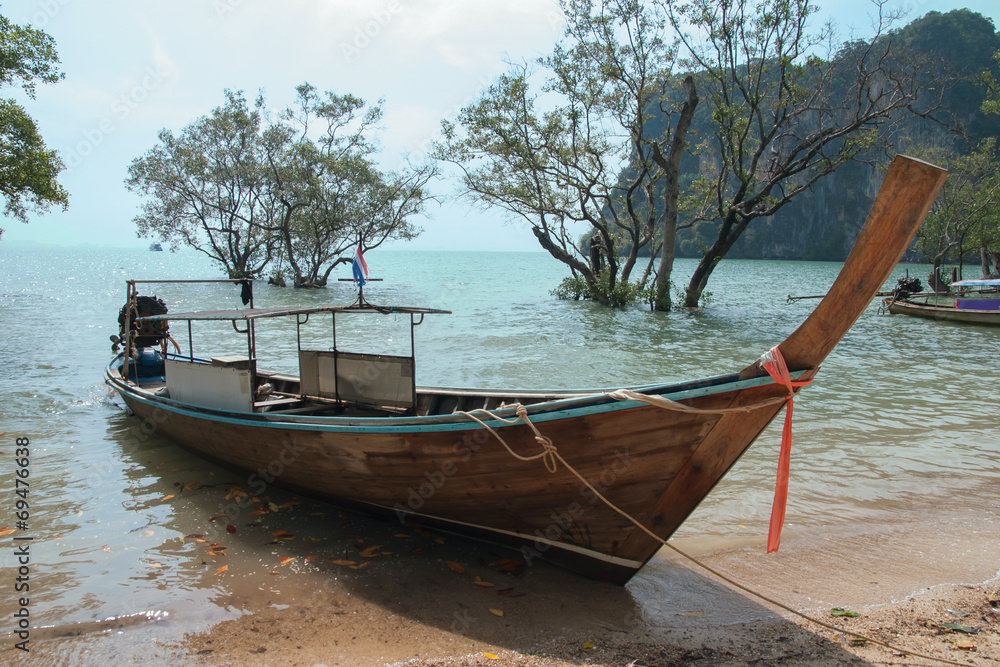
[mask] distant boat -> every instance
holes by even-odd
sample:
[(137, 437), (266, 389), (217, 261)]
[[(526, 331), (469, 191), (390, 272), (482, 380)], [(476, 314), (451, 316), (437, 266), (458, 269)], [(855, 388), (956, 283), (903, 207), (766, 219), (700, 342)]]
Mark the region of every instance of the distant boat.
[(163, 251), (162, 245), (159, 243), (151, 243), (149, 246), (149, 250), (152, 251)]
[[(396, 519), (468, 535), (521, 550), (518, 563), (539, 557), (596, 578), (626, 583), (663, 545), (816, 370), (872, 300), (895, 267), (931, 205), (948, 172), (902, 155), (893, 161), (858, 240), (828, 294), (795, 332), (748, 367), (723, 376), (613, 391), (543, 391), (416, 387), (412, 333), (426, 315), (448, 312), (420, 308), (378, 307), (366, 303), (308, 308), (254, 308), (251, 294), (248, 309), (169, 314), (158, 299), (136, 295), (140, 281), (128, 281), (126, 304), (119, 315), (122, 351), (106, 366), (105, 379), (137, 417), (194, 452), (246, 472), (251, 497), (273, 482), (300, 492)], [(298, 334), (299, 376), (257, 369), (257, 320), (293, 317), (299, 327), (327, 315), (333, 320), (320, 325), (332, 333), (332, 348), (302, 349)], [(398, 314), (411, 320), (410, 356), (359, 354), (338, 349), (337, 320), (366, 313)], [(244, 354), (195, 359), (191, 326), (217, 323), (246, 334)], [(188, 355), (167, 353), (168, 322), (188, 329)], [(777, 490), (772, 527), (779, 527), (785, 511)], [(787, 449), (783, 440), (779, 478), (787, 479)]]
[(884, 300), (883, 308), (892, 314), (900, 314), (931, 319), (981, 325), (1000, 326), (1000, 279), (982, 279), (957, 281), (951, 284), (951, 289), (958, 291), (948, 294), (927, 293), (923, 294), (908, 294)]

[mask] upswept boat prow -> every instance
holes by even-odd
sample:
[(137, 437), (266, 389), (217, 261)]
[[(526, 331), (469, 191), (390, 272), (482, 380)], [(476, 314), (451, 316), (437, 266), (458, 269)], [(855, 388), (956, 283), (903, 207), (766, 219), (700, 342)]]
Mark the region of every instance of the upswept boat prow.
[[(356, 355), (336, 348), (336, 318), (364, 312), (408, 313), (414, 328), (433, 310), (408, 308), (379, 309), (363, 303), (359, 306), (291, 309), (255, 309), (142, 316), (135, 331), (130, 308), (123, 309), (123, 352), (110, 363), (104, 375), (135, 415), (197, 453), (306, 494), (402, 520), (412, 520), (514, 547), (527, 559), (543, 558), (593, 577), (624, 583), (654, 555), (783, 407), (790, 390), (772, 379), (759, 361), (733, 374), (686, 382), (632, 388), (633, 393), (508, 391), (500, 392), (417, 387), (414, 383), (414, 356)], [(927, 163), (901, 156), (893, 161), (856, 243), (832, 289), (803, 324), (776, 348), (796, 381), (807, 380), (870, 303), (903, 254), (948, 173)], [(334, 318), (334, 350), (299, 350), (300, 377), (256, 369), (256, 320), (294, 314), (298, 320), (325, 313)], [(248, 354), (201, 361), (190, 354), (165, 355), (166, 322), (220, 321), (245, 322)], [(129, 281), (127, 306), (136, 299), (136, 281)], [(560, 457), (545, 456), (548, 441)]]

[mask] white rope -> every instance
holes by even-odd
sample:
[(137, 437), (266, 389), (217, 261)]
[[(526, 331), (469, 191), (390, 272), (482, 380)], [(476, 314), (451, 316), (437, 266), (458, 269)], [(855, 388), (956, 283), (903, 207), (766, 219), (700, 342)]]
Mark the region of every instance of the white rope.
[[(747, 593), (798, 617), (832, 631), (847, 634), (900, 653), (952, 665), (964, 665), (962, 663), (905, 649), (811, 617), (759, 592), (739, 583), (664, 540), (626, 512), (620, 509), (603, 495), (559, 454), (551, 439), (541, 434), (528, 415), (527, 408), (522, 404), (516, 403), (508, 407), (516, 408), (517, 417), (513, 419), (504, 419), (485, 409), (477, 409), (469, 412), (461, 411), (456, 412), (478, 423), (489, 431), (515, 459), (527, 462), (542, 459), (549, 473), (556, 473), (558, 461), (609, 508), (627, 520), (657, 542), (725, 582)], [(750, 406), (712, 410), (702, 410), (681, 404), (659, 396), (650, 396), (625, 389), (606, 394), (617, 400), (636, 400), (664, 409), (711, 414), (724, 414), (732, 412), (742, 412), (786, 401), (788, 396), (767, 400)], [(522, 422), (534, 432), (536, 442), (542, 445), (543, 451), (537, 455), (524, 456), (515, 452), (496, 430), (473, 414), (480, 413), (487, 415), (491, 419), (510, 426)]]
[(674, 411), (707, 414), (730, 414), (750, 412), (759, 408), (783, 403), (787, 400), (787, 396), (778, 397), (761, 401), (752, 405), (710, 409), (706, 408), (698, 408), (677, 402), (658, 395), (643, 394), (629, 389), (620, 389), (610, 392), (606, 392), (607, 397), (620, 401), (630, 400), (644, 403), (652, 406)]

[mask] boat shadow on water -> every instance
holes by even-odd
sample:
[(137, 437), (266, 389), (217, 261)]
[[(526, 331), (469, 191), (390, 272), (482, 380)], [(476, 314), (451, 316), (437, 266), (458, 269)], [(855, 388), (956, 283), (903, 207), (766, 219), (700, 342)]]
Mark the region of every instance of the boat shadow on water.
[[(136, 429), (115, 429), (122, 467), (131, 483), (126, 491), (135, 526), (122, 526), (119, 535), (105, 535), (111, 552), (131, 553), (134, 568), (120, 568), (114, 588), (142, 578), (146, 590), (160, 590), (160, 601), (109, 599), (94, 621), (35, 630), (35, 658), (46, 661), (79, 654), (82, 641), (89, 656), (148, 656), (151, 650), (167, 661), (184, 655), (241, 658), (257, 651), (282, 662), (309, 650), (351, 664), (371, 664), (503, 650), (532, 655), (555, 655), (579, 665), (593, 661), (588, 642), (635, 652), (634, 657), (664, 655), (709, 658), (733, 649), (741, 624), (769, 618), (782, 640), (774, 655), (821, 648), (827, 656), (853, 658), (847, 651), (707, 576), (656, 557), (625, 587), (589, 579), (513, 550), (346, 509), (252, 480), (190, 454), (154, 432), (138, 438)], [(727, 646), (714, 645), (699, 633), (726, 626)], [(161, 646), (150, 649), (150, 633)]]

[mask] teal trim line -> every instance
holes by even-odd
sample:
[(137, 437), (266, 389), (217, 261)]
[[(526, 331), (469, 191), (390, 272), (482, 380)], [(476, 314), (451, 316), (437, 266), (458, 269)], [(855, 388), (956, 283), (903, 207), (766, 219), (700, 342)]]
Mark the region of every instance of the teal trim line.
[[(299, 421), (292, 416), (279, 421), (271, 421), (263, 419), (245, 419), (187, 409), (182, 405), (164, 399), (154, 400), (135, 392), (128, 391), (133, 398), (149, 406), (191, 417), (222, 423), (261, 428), (359, 434), (370, 433), (458, 432), (481, 429), (480, 424), (470, 419), (452, 423), (420, 424), (421, 420), (439, 419), (441, 416), (409, 417), (405, 425), (383, 425), (388, 420), (395, 421), (401, 418), (383, 418), (353, 419), (355, 424), (323, 423), (327, 421), (343, 420), (343, 417), (316, 417), (311, 421)], [(605, 403), (561, 410), (553, 410), (531, 416), (531, 422), (538, 424), (556, 420), (640, 407), (647, 405), (636, 401), (612, 401)], [(694, 388), (675, 392), (657, 390), (654, 394), (678, 400), (734, 391), (775, 383), (769, 376), (747, 380)], [(496, 420), (483, 420), (486, 424), (494, 428), (503, 428), (506, 424)], [(575, 398), (551, 402), (552, 406), (581, 399)], [(793, 380), (799, 379), (805, 371), (790, 373)], [(635, 389), (640, 391), (663, 387), (655, 385)], [(709, 382), (725, 376), (705, 379)]]

